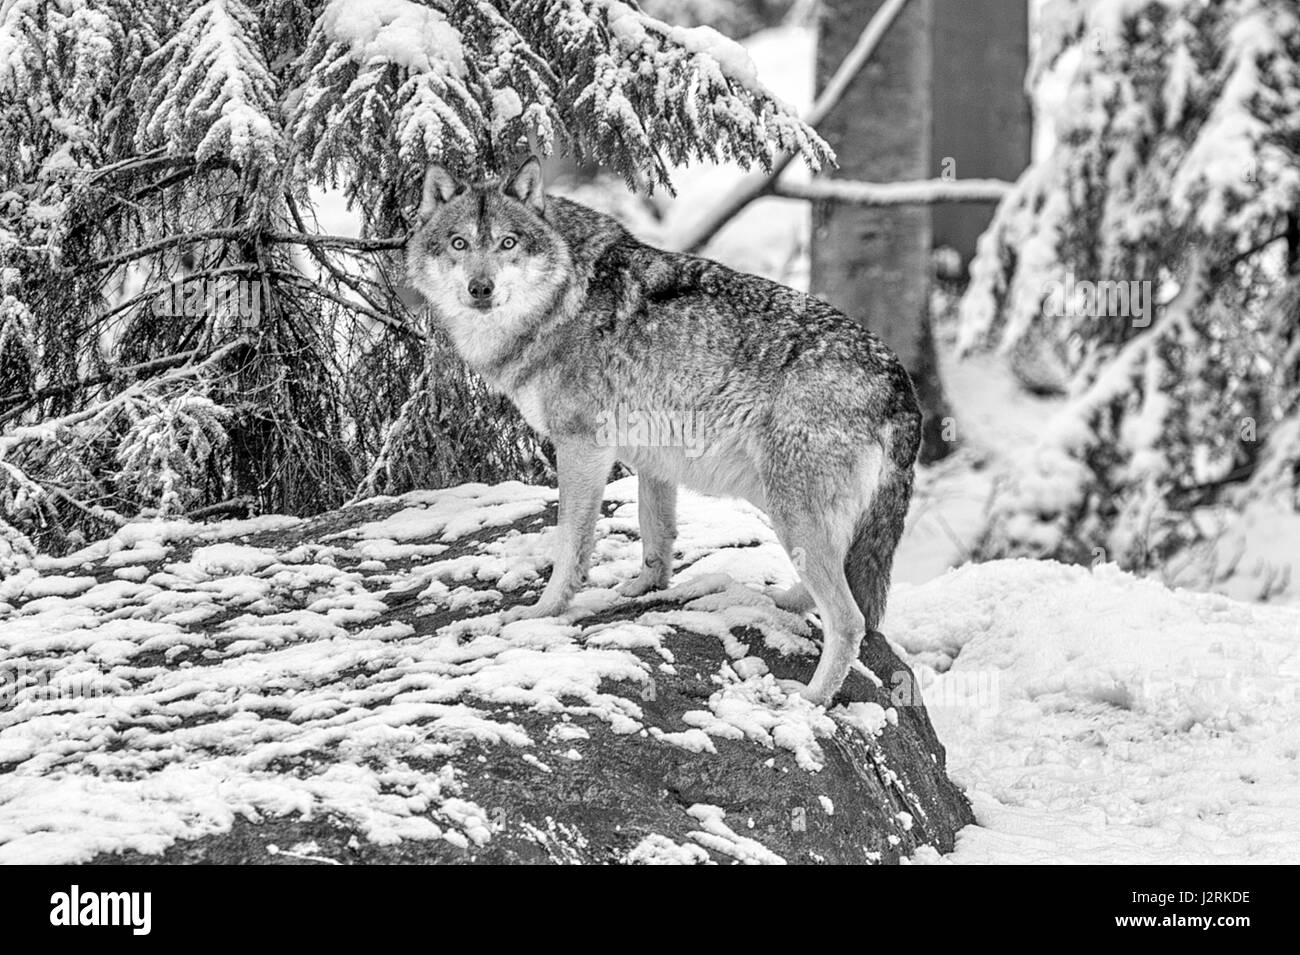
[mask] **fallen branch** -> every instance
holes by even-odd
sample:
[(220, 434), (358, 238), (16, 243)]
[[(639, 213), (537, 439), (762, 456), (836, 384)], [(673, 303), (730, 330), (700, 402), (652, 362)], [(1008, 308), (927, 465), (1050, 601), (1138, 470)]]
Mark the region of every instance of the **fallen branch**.
[(184, 516), (189, 520), (203, 520), (217, 516), (232, 514), (247, 516), (252, 510), (252, 502), (246, 497), (237, 497), (188, 511)]
[[(814, 128), (821, 123), (843, 96), (850, 84), (869, 60), (889, 27), (906, 5), (907, 0), (886, 0), (871, 19), (804, 119), (805, 123)], [(681, 244), (681, 251), (697, 252), (724, 226), (752, 201), (770, 192), (781, 175), (797, 155), (788, 152), (777, 159), (769, 172), (750, 174), (725, 197), (720, 204), (689, 232)]]
[(949, 180), (922, 180), (886, 183), (820, 179), (807, 183), (775, 182), (770, 190), (772, 196), (805, 200), (829, 200), (864, 206), (918, 205), (951, 202), (997, 202), (1013, 188), (1011, 183), (993, 179)]

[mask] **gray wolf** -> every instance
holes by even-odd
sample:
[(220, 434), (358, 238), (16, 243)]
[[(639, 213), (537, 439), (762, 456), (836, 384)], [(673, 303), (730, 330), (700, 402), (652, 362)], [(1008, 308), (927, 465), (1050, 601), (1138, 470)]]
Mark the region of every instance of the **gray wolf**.
[[(765, 511), (800, 574), (800, 583), (778, 596), (778, 604), (799, 612), (817, 608), (825, 635), (821, 655), (811, 683), (794, 687), (812, 702), (827, 705), (842, 686), (866, 632), (875, 630), (884, 611), (893, 558), (910, 499), (922, 420), (911, 381), (895, 355), (862, 325), (817, 299), (700, 257), (657, 250), (638, 241), (611, 218), (573, 202), (544, 195), (540, 166), (534, 157), (501, 183), (463, 184), (439, 166), (429, 169), (407, 256), (408, 275), (466, 362), (494, 388), (510, 397), (528, 423), (555, 444), (559, 486), (558, 545), (550, 578), (535, 605), (513, 609), (509, 618), (559, 616), (585, 578), (604, 486), (616, 459), (637, 473), (643, 560), (639, 575), (619, 588), (628, 597), (667, 587), (672, 570), (677, 487), (746, 499)], [(629, 427), (610, 426), (620, 416), (670, 422), (653, 441), (634, 440)], [(692, 440), (664, 440), (676, 420)]]

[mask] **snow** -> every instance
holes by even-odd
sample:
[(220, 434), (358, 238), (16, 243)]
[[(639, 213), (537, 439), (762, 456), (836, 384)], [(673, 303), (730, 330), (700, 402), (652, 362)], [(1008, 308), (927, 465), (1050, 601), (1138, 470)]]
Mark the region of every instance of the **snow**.
[[(492, 838), (486, 814), (464, 797), (464, 782), (447, 758), (466, 745), (512, 748), (537, 772), (552, 772), (557, 760), (580, 760), (591, 731), (573, 720), (596, 719), (617, 733), (645, 733), (660, 744), (708, 754), (720, 739), (744, 739), (791, 754), (802, 772), (822, 765), (821, 741), (841, 728), (873, 737), (898, 723), (897, 709), (860, 703), (827, 711), (785, 694), (732, 630), (741, 627), (782, 652), (809, 649), (806, 622), (774, 607), (765, 591), (792, 582), (794, 573), (761, 514), (749, 506), (684, 494), (679, 509), (682, 554), (702, 557), (672, 580), (678, 609), (649, 609), (617, 623), (585, 623), (587, 616), (619, 601), (611, 587), (635, 573), (641, 544), (626, 534), (635, 514), (635, 481), (623, 480), (606, 491), (618, 507), (601, 522), (590, 586), (564, 618), (503, 624), (492, 603), (432, 633), (381, 619), (389, 596), (417, 593), (429, 607), (445, 606), (455, 592), (440, 581), (471, 579), (500, 595), (535, 582), (545, 567), (549, 528), (504, 533), (455, 556), (425, 552), (370, 579), (347, 565), (380, 541), (434, 539), (446, 548), (481, 529), (540, 514), (555, 500), (552, 489), (477, 485), (376, 500), (392, 513), (325, 540), (278, 548), (199, 536), (183, 560), (184, 522), (166, 522), (168, 543), (141, 582), (53, 568), (16, 575), (0, 594), (0, 660), (9, 704), (0, 722), (0, 860), (60, 862), (127, 848), (156, 853), (175, 840), (224, 830), (240, 815), (256, 820), (293, 812), (346, 819), (369, 840), (440, 839), (471, 847)], [(1002, 561), (962, 568), (926, 582), (896, 584), (882, 628), (911, 660), (956, 780), (970, 790), (979, 824), (962, 832), (952, 861), (1281, 861), (1300, 853), (1300, 609), (1243, 604), (1222, 596), (1171, 590), (1104, 565), (1092, 570), (1043, 562)], [(633, 649), (673, 662), (663, 638), (676, 626), (720, 642), (728, 657), (681, 732), (648, 725), (636, 698), (610, 692), (610, 680), (653, 686), (654, 670)], [(698, 807), (689, 845), (644, 839), (628, 861), (701, 861), (696, 848), (743, 863), (781, 861), (727, 824), (720, 808)], [(128, 525), (110, 546), (90, 545), (101, 561), (162, 537)], [(504, 714), (523, 707), (547, 718), (540, 738)], [(308, 768), (289, 775), (275, 768), (286, 759)]]
[(465, 61), (461, 35), (439, 10), (408, 0), (330, 0), (321, 17), (321, 27), (332, 40), (347, 45), (352, 58), (363, 65), (392, 63), (416, 73), (432, 72), (460, 76), (465, 75)]
[(755, 840), (737, 834), (725, 822), (726, 812), (719, 807), (706, 804), (695, 804), (687, 809), (687, 813), (699, 821), (703, 828), (689, 833), (690, 837), (706, 848), (733, 858), (739, 863), (750, 865), (785, 865), (787, 860), (772, 852)]
[[(587, 719), (696, 753), (710, 753), (718, 739), (743, 739), (791, 754), (802, 771), (819, 770), (822, 739), (844, 726), (868, 737), (889, 731), (910, 699), (821, 710), (783, 693), (737, 628), (783, 652), (815, 651), (806, 621), (775, 608), (765, 590), (793, 582), (793, 571), (761, 514), (745, 504), (683, 496), (675, 609), (650, 609), (617, 624), (587, 624), (586, 618), (621, 601), (611, 589), (637, 571), (635, 482), (618, 482), (606, 494), (621, 505), (600, 523), (590, 585), (563, 619), (502, 624), (495, 606), (545, 575), (554, 537), (542, 527), (462, 548), (473, 535), (536, 515), (555, 503), (555, 491), (516, 484), (475, 485), (367, 502), (397, 505), (388, 515), (291, 550), (236, 542), (248, 534), (299, 527), (301, 519), (275, 516), (205, 526), (177, 520), (133, 523), (65, 558), (44, 557), (0, 583), (0, 861), (66, 862), (125, 848), (157, 853), (173, 842), (292, 812), (345, 819), (375, 843), (437, 838), (465, 848), (493, 838), (487, 812), (463, 798), (464, 781), (446, 760), (464, 746), (502, 747), (540, 774), (583, 758)], [(1076, 461), (1019, 457), (1060, 404), (1017, 393), (997, 359), (980, 355), (959, 363), (942, 347), (943, 377), (960, 415), (962, 450), (947, 463), (920, 473), (883, 629), (912, 664), (955, 778), (971, 795), (977, 818), (947, 859), (923, 848), (912, 862), (1017, 863), (1291, 862), (1300, 856), (1300, 610), (1171, 588), (1103, 564), (1090, 568), (1017, 560), (961, 567), (979, 534), (998, 464), (1024, 459), (1021, 488), (1030, 506), (1060, 511), (1080, 485)], [(1280, 41), (1247, 17), (1232, 30), (1227, 91), (1189, 151), (1175, 186), (1186, 213), (1211, 229), (1245, 197), (1266, 210), (1300, 190), (1292, 165), (1241, 173), (1264, 130), (1248, 109), (1261, 58)], [(460, 36), (437, 10), (408, 0), (331, 0), (321, 24), (356, 62), (454, 78), (465, 73)], [(975, 293), (964, 304), (963, 345), (994, 332), (995, 295), (1007, 297), (1008, 341), (1041, 316), (1042, 287), (1059, 257), (1056, 229), (1072, 215), (1066, 194), (1045, 184), (1066, 172), (1049, 157), (1020, 190), (1047, 203), (1034, 222), (1013, 206), (1005, 237), (1021, 263), (1008, 290), (980, 258)], [(761, 82), (800, 109), (812, 102), (812, 30), (791, 25), (756, 35), (742, 49), (706, 30), (673, 30), (670, 37), (748, 86)], [(750, 206), (713, 240), (709, 254), (738, 267), (806, 287), (808, 219), (804, 203), (767, 198)], [(720, 642), (728, 658), (680, 733), (648, 726), (636, 702), (606, 691), (609, 680), (652, 685), (674, 662), (663, 638), (677, 627)], [(1267, 596), (1296, 562), (1296, 519), (1254, 501), (1232, 528), (1236, 571), (1213, 575), (1215, 587), (1243, 600)], [(238, 26), (215, 1), (203, 51), (233, 151), (264, 135), (255, 79), (241, 86)], [(648, 834), (625, 859), (644, 864), (784, 861), (729, 826), (722, 808), (696, 805), (690, 843)], [(653, 239), (665, 245), (742, 174), (732, 165), (673, 170), (681, 200), (665, 207)], [(1098, 91), (1071, 88), (1082, 52), (1062, 55), (1040, 96), (1066, 132), (1090, 123)], [(474, 614), (432, 633), (383, 618), (391, 599), (416, 594), (424, 614)], [(1195, 99), (1186, 47), (1177, 45), (1160, 99), (1172, 117)], [(611, 27), (624, 43), (650, 43), (643, 19), (625, 4), (607, 0)], [(1116, 29), (1141, 0), (1107, 0), (1089, 13), (1100, 29)], [(520, 113), (520, 93), (507, 87), (494, 94), (490, 115), (498, 130)], [(540, 737), (500, 713), (502, 705), (529, 709), (551, 720)], [(295, 776), (273, 767), (322, 750), (335, 762)], [(1151, 445), (1162, 408), (1131, 424), (1130, 444)], [(647, 651), (665, 661), (652, 667), (631, 651)], [(313, 858), (314, 844), (280, 851)], [(0, 29), (0, 52), (16, 41)]]
[(711, 57), (729, 77), (740, 82), (755, 93), (766, 93), (765, 87), (759, 82), (758, 72), (745, 47), (707, 26), (691, 27), (671, 26), (665, 31), (661, 23), (635, 10), (619, 0), (598, 0), (598, 4), (606, 11), (608, 27), (613, 35), (627, 47), (646, 46), (652, 49), (651, 33), (662, 34), (691, 53)]
[[(950, 775), (971, 794), (979, 825), (962, 830), (952, 862), (1231, 863), (1294, 862), (1300, 851), (1300, 610), (1251, 605), (1214, 595), (1171, 590), (1104, 564), (1094, 570), (1045, 562), (1001, 561), (958, 570), (921, 586), (898, 586), (882, 628), (906, 650), (917, 667), (937, 734), (947, 747)], [(943, 693), (947, 683), (985, 686), (985, 694)]]
[[(1168, 0), (1157, 9), (1136, 0), (1106, 0), (1085, 4), (1062, 0), (1043, 7), (1036, 64), (1031, 73), (1038, 124), (1051, 138), (1000, 207), (971, 267), (972, 283), (961, 305), (961, 347), (997, 342), (1007, 353), (1050, 351), (1071, 402), (1041, 435), (1042, 448), (1004, 465), (1005, 493), (1000, 488), (982, 550), (986, 554), (1071, 553), (1073, 538), (1138, 564), (1152, 554), (1184, 549), (1191, 520), (1177, 502), (1178, 489), (1212, 487), (1232, 470), (1243, 444), (1259, 440), (1233, 432), (1231, 410), (1256, 401), (1271, 412), (1261, 435), (1265, 460), (1286, 440), (1294, 388), (1279, 358), (1290, 344), (1273, 321), (1254, 316), (1287, 313), (1275, 295), (1284, 279), (1280, 244), (1266, 242), (1300, 197), (1300, 170), (1286, 141), (1296, 124), (1300, 69), (1294, 56), (1300, 23), (1294, 4)], [(1288, 545), (1297, 516), (1293, 493), (1260, 509), (1252, 499), (1273, 491), (1251, 480), (1242, 494), (1223, 493), (1226, 505), (1210, 522), (1219, 525), (1163, 572), (1167, 579), (1271, 599), (1295, 599), (1296, 551)], [(1100, 333), (1096, 322), (1062, 314), (1043, 298), (1075, 272), (1105, 281), (1152, 281), (1163, 307), (1159, 318), (1141, 334)], [(1274, 514), (1275, 527), (1258, 513), (1234, 527), (1232, 507)], [(1235, 286), (1201, 278), (1227, 269), (1241, 279)]]
[(625, 857), (624, 862), (628, 864), (649, 865), (684, 865), (707, 864), (710, 860), (708, 852), (702, 847), (693, 843), (679, 844), (664, 836), (657, 834), (650, 834), (643, 838)]

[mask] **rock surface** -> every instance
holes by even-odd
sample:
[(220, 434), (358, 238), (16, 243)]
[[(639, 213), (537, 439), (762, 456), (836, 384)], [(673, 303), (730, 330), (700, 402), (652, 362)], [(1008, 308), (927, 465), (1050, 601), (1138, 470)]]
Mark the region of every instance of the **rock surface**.
[(305, 521), (279, 518), (216, 525), (137, 525), (74, 556), (0, 583), (0, 663), (10, 672), (0, 746), (0, 861), (191, 862), (699, 863), (893, 863), (925, 846), (947, 853), (972, 811), (945, 773), (945, 755), (902, 660), (878, 633), (865, 641), (862, 662), (829, 712), (783, 694), (775, 678), (808, 679), (816, 661), (816, 624), (776, 609), (761, 587), (790, 581), (791, 570), (758, 512), (741, 505), (684, 497), (673, 589), (634, 600), (619, 598), (611, 587), (634, 574), (639, 553), (630, 483), (611, 485), (589, 586), (565, 619), (500, 624), (499, 610), (533, 599), (545, 578), (555, 492), (518, 485), (476, 486), (378, 499)]

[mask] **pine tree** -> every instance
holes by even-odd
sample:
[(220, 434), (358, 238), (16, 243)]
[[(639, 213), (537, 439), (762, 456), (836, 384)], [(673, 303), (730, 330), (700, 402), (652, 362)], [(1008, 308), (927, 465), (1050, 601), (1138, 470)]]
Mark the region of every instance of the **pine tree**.
[[(143, 514), (310, 512), (368, 493), (466, 481), (540, 477), (545, 466), (535, 438), (504, 401), (487, 393), (400, 289), (400, 257), (426, 165), (439, 161), (469, 179), (502, 173), (526, 154), (562, 151), (604, 164), (638, 187), (670, 187), (668, 169), (677, 162), (726, 159), (769, 167), (777, 155), (794, 151), (816, 165), (829, 156), (821, 140), (761, 87), (743, 50), (711, 29), (671, 27), (618, 0), (55, 0), (0, 0), (0, 543), (0, 564)], [(314, 206), (322, 188), (339, 189), (361, 216), (360, 238), (322, 235)]]
[(982, 241), (962, 308), (963, 346), (996, 343), (1009, 354), (1042, 350), (1061, 374), (1065, 405), (1027, 461), (1016, 462), (994, 503), (983, 547), (984, 556), (1026, 554), (1084, 561), (1103, 556), (1133, 567), (1151, 566), (1197, 538), (1188, 512), (1206, 501), (1270, 494), (1300, 511), (1300, 12), (1292, 0), (1168, 0), (1158, 3), (1056, 1), (1043, 10), (1044, 41), (1033, 74), (1043, 115), (1054, 125), (1055, 147), (1023, 175)]

